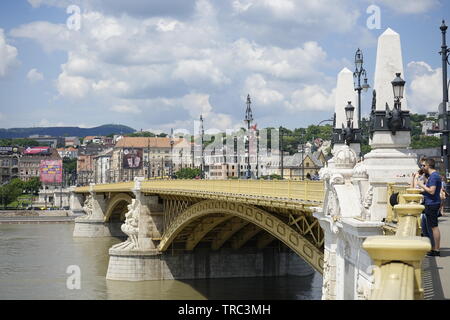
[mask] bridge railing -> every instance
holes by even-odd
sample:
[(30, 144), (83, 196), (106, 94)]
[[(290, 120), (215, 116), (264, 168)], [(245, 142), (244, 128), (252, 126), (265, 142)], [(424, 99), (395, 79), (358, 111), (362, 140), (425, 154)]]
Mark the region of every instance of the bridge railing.
[(323, 182), (319, 181), (270, 180), (272, 181), (264, 180), (176, 180), (147, 180), (142, 182), (141, 187), (143, 191), (152, 190), (187, 190), (201, 192), (211, 192), (237, 194), (249, 195), (267, 197), (318, 201), (322, 202), (324, 197), (324, 189)]
[(394, 236), (379, 236), (369, 237), (363, 242), (363, 247), (369, 254), (375, 264), (374, 274), (375, 282), (371, 297), (374, 300), (404, 300), (423, 299), (422, 274), (421, 266), (425, 253), (431, 249), (430, 240), (419, 236), (418, 217), (425, 207), (420, 204), (422, 196), (419, 189), (408, 188), (406, 193), (400, 194), (402, 201), (393, 208), (398, 220), (396, 232)]

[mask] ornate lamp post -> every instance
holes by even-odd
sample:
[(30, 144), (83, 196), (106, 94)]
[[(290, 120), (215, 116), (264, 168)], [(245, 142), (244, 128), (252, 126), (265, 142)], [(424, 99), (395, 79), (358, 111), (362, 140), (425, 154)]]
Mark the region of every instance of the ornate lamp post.
[(351, 101), (347, 101), (349, 102), (345, 108), (345, 113), (347, 122), (347, 126), (344, 128), (343, 126), (343, 134), (345, 143), (348, 145), (356, 140), (355, 137), (355, 133), (353, 127), (354, 106), (352, 104), (351, 106)]
[(397, 131), (410, 131), (410, 118), (409, 111), (401, 109), (401, 99), (403, 98), (405, 82), (401, 77), (401, 73), (396, 73), (396, 77), (391, 83), (393, 88), (394, 98), (394, 106), (392, 110), (390, 109), (388, 104), (386, 102), (386, 110), (375, 110), (376, 97), (374, 91), (374, 97), (372, 105), (372, 109), (370, 123), (370, 134), (373, 135), (374, 131), (390, 131), (394, 136)]
[(249, 94), (248, 93), (246, 105), (247, 103), (247, 105), (245, 117), (244, 122), (248, 123), (247, 124), (247, 167), (246, 178), (249, 179), (251, 178), (250, 159), (250, 125), (253, 120), (251, 106), (251, 102)]
[[(442, 143), (441, 154), (443, 158), (446, 179), (448, 180), (450, 175), (449, 162), (449, 155), (448, 151), (450, 147), (449, 139), (450, 125), (449, 121), (448, 102), (448, 95), (447, 72), (447, 65), (449, 62), (449, 58), (450, 50), (446, 44), (446, 31), (448, 27), (445, 24), (444, 19), (440, 28), (442, 36), (442, 40), (441, 49), (440, 53), (442, 61), (442, 81), (443, 97), (441, 105), (439, 107), (439, 128), (442, 133)], [(450, 196), (445, 201), (445, 210), (450, 210)], [(446, 183), (446, 192), (449, 193), (450, 191), (450, 187), (448, 183)]]
[(404, 126), (404, 120), (402, 116), (401, 105), (401, 100), (403, 97), (405, 82), (400, 76), (400, 73), (396, 73), (396, 77), (391, 83), (393, 88), (394, 98), (394, 107), (391, 111), (387, 105), (386, 108), (386, 117), (388, 121), (387, 124), (393, 135), (400, 129)]
[(201, 129), (201, 139), (200, 143), (201, 151), (201, 179), (204, 179), (204, 169), (205, 165), (204, 156), (204, 149), (203, 144), (204, 138), (204, 134), (203, 119), (202, 115), (200, 115)]
[(170, 147), (171, 151), (170, 158), (170, 171), (169, 175), (171, 180), (173, 176), (173, 147), (174, 143), (173, 134), (173, 127), (171, 130)]
[[(355, 70), (353, 74), (353, 76), (355, 80), (355, 89), (358, 93), (358, 129), (361, 122), (361, 90), (367, 91), (370, 87), (368, 83), (368, 81), (366, 71), (363, 67), (363, 56), (362, 51), (358, 48), (355, 55)], [(361, 79), (362, 75), (364, 78), (364, 82), (361, 86)]]
[(281, 179), (284, 179), (284, 159), (283, 142), (283, 130), (282, 126), (279, 127), (280, 143), (280, 157), (281, 175)]

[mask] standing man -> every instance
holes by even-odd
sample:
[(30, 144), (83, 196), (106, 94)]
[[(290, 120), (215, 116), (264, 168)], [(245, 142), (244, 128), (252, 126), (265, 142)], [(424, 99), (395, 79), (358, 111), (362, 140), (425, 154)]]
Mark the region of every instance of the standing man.
[(432, 230), (432, 235), (433, 239), (429, 238), (432, 244), (432, 250), (426, 254), (429, 256), (440, 256), (440, 231), (438, 227), (438, 215), (441, 201), (440, 197), (440, 193), (442, 185), (441, 179), (439, 173), (435, 169), (435, 161), (432, 159), (426, 159), (423, 168), (425, 173), (429, 174), (428, 180), (425, 185), (422, 181), (417, 181), (417, 185), (423, 190), (425, 210), (425, 214), (427, 222)]

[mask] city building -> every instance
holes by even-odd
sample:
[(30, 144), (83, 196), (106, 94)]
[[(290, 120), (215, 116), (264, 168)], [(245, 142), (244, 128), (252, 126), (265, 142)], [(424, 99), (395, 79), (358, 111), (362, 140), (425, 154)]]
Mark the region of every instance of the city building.
[(70, 205), (70, 188), (65, 188), (61, 186), (46, 186), (40, 189), (38, 198), (33, 202), (32, 206), (36, 208), (48, 208), (52, 207), (55, 208), (68, 209)]
[(435, 131), (439, 129), (438, 124), (433, 120), (425, 120), (420, 122), (422, 127), (422, 133), (423, 135), (432, 136), (439, 136), (439, 133), (431, 132), (434, 131)]
[(13, 179), (19, 177), (19, 166), (20, 148), (16, 147), (6, 146), (0, 146), (0, 183), (2, 184), (7, 183)]
[(57, 151), (61, 158), (67, 158), (74, 159), (78, 157), (78, 149), (71, 147), (67, 148), (57, 148)]
[(23, 150), (23, 154), (19, 157), (18, 162), (19, 178), (24, 181), (27, 181), (34, 177), (40, 177), (40, 170), (41, 160), (62, 160), (56, 149), (48, 147), (29, 147)]
[(111, 162), (111, 177), (114, 182), (133, 180), (136, 176), (148, 178), (157, 177), (168, 177), (172, 166), (174, 174), (179, 168), (188, 166), (192, 167), (192, 155), (190, 142), (183, 138), (173, 138), (173, 146), (171, 146), (171, 138), (167, 137), (124, 137), (118, 141), (114, 147)]
[(89, 144), (78, 149), (77, 168), (77, 185), (87, 185), (90, 183), (94, 183), (94, 157), (98, 155), (109, 147), (98, 144)]
[(61, 147), (65, 146), (65, 138), (61, 137), (54, 137), (47, 135), (30, 135), (29, 138), (37, 142), (41, 145), (44, 145), (49, 146), (53, 148)]
[(78, 147), (80, 145), (80, 141), (78, 137), (65, 137), (65, 147)]
[(83, 140), (83, 146), (85, 146), (92, 143), (93, 144), (98, 144), (102, 145), (111, 146), (114, 144), (114, 139), (113, 137), (99, 136), (85, 136)]
[(111, 182), (111, 160), (113, 152), (113, 148), (108, 148), (103, 151), (96, 156), (93, 157), (94, 163), (94, 182), (97, 183), (107, 183)]

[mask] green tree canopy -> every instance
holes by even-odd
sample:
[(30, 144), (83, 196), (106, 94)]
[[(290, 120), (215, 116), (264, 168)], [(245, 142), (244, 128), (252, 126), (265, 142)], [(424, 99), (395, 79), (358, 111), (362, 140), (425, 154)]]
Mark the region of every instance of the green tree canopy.
[(0, 198), (2, 202), (3, 207), (5, 207), (10, 203), (17, 200), (18, 197), (22, 194), (23, 190), (23, 186), (24, 182), (17, 178), (12, 180), (9, 183), (5, 184), (0, 187)]
[(175, 173), (176, 178), (181, 179), (195, 179), (196, 177), (200, 177), (201, 173), (201, 170), (197, 168), (183, 168), (181, 169)]

